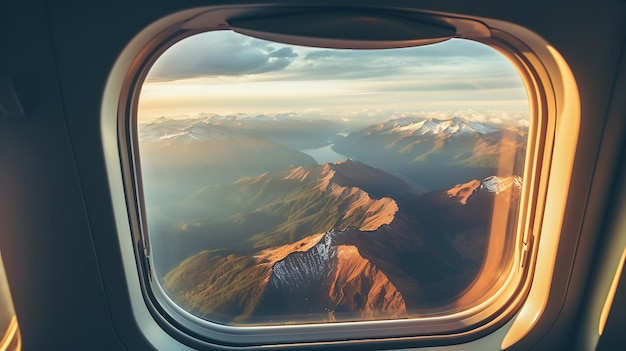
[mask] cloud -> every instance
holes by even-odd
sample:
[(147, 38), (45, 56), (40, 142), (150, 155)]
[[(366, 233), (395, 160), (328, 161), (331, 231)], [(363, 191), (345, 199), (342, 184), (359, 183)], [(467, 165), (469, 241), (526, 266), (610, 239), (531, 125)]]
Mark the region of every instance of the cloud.
[(493, 77), (473, 77), (453, 76), (446, 75), (446, 76), (436, 78), (432, 77), (422, 80), (388, 81), (368, 82), (361, 84), (362, 90), (372, 92), (424, 92), (439, 91), (443, 92), (460, 91), (499, 91), (503, 93), (508, 89), (514, 89), (516, 94), (514, 96), (524, 98), (524, 89), (518, 89), (522, 86), (520, 80), (513, 77), (491, 78)]
[[(321, 107), (329, 113), (352, 118), (349, 112), (367, 108), (368, 112), (357, 112), (364, 121), (392, 115), (391, 111), (442, 110), (472, 108), (483, 111), (490, 109), (510, 110), (527, 107), (527, 97), (522, 80), (513, 65), (494, 49), (480, 43), (459, 39), (422, 47), (378, 50), (335, 50), (288, 45), (259, 40), (228, 31), (195, 35), (180, 42), (168, 49), (157, 61), (150, 72), (147, 83), (142, 91), (142, 100), (156, 112), (174, 109), (174, 105), (186, 112), (200, 111), (211, 112), (228, 111), (257, 113), (287, 109), (301, 112), (307, 109)], [(472, 119), (493, 123), (505, 122), (512, 118), (527, 124), (528, 115), (499, 115), (495, 112), (488, 115), (470, 114)], [(385, 112), (371, 112), (379, 107)]]
[(269, 57), (284, 58), (293, 58), (298, 57), (298, 54), (294, 52), (292, 48), (288, 47), (284, 47), (277, 50), (273, 51), (269, 53)]
[[(336, 50), (304, 47), (274, 43), (248, 37), (229, 31), (221, 31), (200, 34), (187, 38), (168, 49), (153, 66), (148, 78), (152, 81), (217, 76), (254, 76), (255, 80), (280, 80), (287, 81), (310, 80), (345, 79), (355, 80), (377, 78), (387, 81), (392, 81), (398, 78), (418, 80), (446, 80), (446, 75), (453, 75), (458, 79), (463, 78), (467, 81), (489, 77), (506, 78), (517, 75), (512, 65), (493, 49), (485, 45), (467, 40), (450, 40), (442, 43), (420, 47), (378, 50)], [(467, 83), (459, 83), (468, 87)]]
[(359, 79), (380, 78), (386, 81), (401, 79), (426, 80), (445, 80), (451, 77), (459, 79), (464, 77), (468, 80), (489, 78), (508, 78), (515, 77), (519, 83), (519, 76), (511, 64), (493, 49), (483, 44), (466, 40), (457, 39), (427, 46), (408, 48), (377, 50), (336, 50), (313, 48), (296, 48), (300, 56), (287, 70), (279, 73), (281, 78), (294, 80), (299, 79), (314, 79), (318, 80), (333, 79)]
[(333, 57), (337, 57), (338, 53), (337, 51), (323, 50), (316, 50), (308, 53), (304, 56), (305, 61), (306, 60), (315, 60)]
[(291, 47), (285, 47), (277, 48), (269, 43), (264, 41), (238, 36), (229, 35), (225, 32), (213, 32), (205, 34), (198, 35), (187, 38), (177, 43), (169, 49), (159, 58), (150, 71), (148, 80), (153, 81), (174, 80), (207, 76), (237, 76), (258, 74), (281, 70), (289, 66), (298, 55)]

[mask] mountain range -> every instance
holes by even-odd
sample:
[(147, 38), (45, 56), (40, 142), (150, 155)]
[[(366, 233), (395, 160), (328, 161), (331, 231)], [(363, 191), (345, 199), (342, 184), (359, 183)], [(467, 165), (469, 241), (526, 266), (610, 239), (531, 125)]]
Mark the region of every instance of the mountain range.
[(389, 120), (351, 133), (333, 145), (333, 150), (339, 153), (400, 176), (412, 185), (425, 190), (434, 190), (475, 178), (481, 179), (493, 174), (522, 174), (527, 134), (523, 129), (510, 127), (506, 128), (475, 122), (471, 122), (455, 117), (445, 120), (430, 118), (402, 118)]
[(269, 115), (260, 114), (254, 115), (237, 114), (231, 115), (201, 114), (194, 118), (177, 119), (161, 117), (149, 123), (140, 123), (140, 140), (161, 140), (186, 135), (197, 139), (210, 138), (216, 128), (223, 133), (242, 135), (269, 140), (296, 150), (310, 149), (323, 146), (335, 138), (337, 134), (343, 127), (337, 123), (324, 119), (305, 119), (294, 113), (281, 113), (283, 114)]
[(242, 177), (257, 175), (262, 173), (286, 168), (292, 165), (309, 165), (317, 163), (311, 156), (266, 138), (239, 131), (235, 129), (214, 124), (201, 120), (175, 120), (162, 118), (157, 121), (139, 126), (141, 168), (147, 203), (151, 205), (169, 203), (180, 200), (204, 186), (229, 183)]
[(148, 213), (154, 250), (161, 257), (155, 263), (157, 271), (165, 272), (199, 248), (216, 249), (227, 247), (249, 253), (253, 250), (287, 244), (301, 239), (306, 236), (331, 229), (355, 226), (364, 230), (376, 229), (381, 223), (389, 223), (397, 210), (396, 202), (386, 195), (394, 195), (410, 190), (407, 184), (390, 174), (355, 161), (348, 160), (341, 163), (292, 167), (285, 170), (265, 173), (259, 176), (242, 178), (233, 183), (206, 187), (180, 202), (154, 209)]
[[(220, 197), (223, 211), (241, 211), (220, 224), (205, 222), (196, 227), (194, 242), (202, 235), (208, 238), (227, 237), (232, 243), (220, 242), (217, 247), (190, 254), (165, 275), (162, 284), (170, 296), (184, 308), (204, 318), (223, 323), (237, 324), (309, 322), (404, 318), (442, 308), (455, 299), (471, 282), (479, 271), (486, 248), (492, 211), (516, 209), (521, 183), (520, 177), (495, 177), (467, 182), (448, 189), (417, 195), (397, 178), (353, 160), (341, 163), (301, 167), (241, 180), (229, 185), (205, 188), (180, 204), (182, 213), (194, 208), (206, 210), (206, 206)], [(369, 182), (356, 178), (364, 188), (349, 185), (354, 180), (345, 174), (361, 174), (359, 170), (378, 175)], [(184, 221), (185, 231), (172, 234), (178, 244), (189, 234), (189, 222)], [(504, 209), (494, 209), (495, 198), (505, 199), (511, 205)], [(363, 189), (372, 184), (377, 184), (378, 196), (371, 196)], [(386, 192), (379, 184), (386, 179), (392, 184)], [(238, 220), (254, 213), (255, 221)], [(262, 223), (271, 223), (270, 229)], [(230, 232), (223, 231), (229, 225)]]
[[(293, 114), (274, 115), (205, 115), (186, 120), (162, 118), (138, 126), (141, 168), (154, 269), (165, 290), (180, 306), (201, 317), (221, 323), (249, 325), (406, 318), (418, 315), (434, 315), (452, 306), (484, 268), (492, 228), (512, 234), (514, 221), (507, 220), (517, 215), (522, 179), (514, 174), (521, 174), (526, 140), (526, 130), (452, 119), (401, 118), (374, 124), (343, 136), (337, 123), (320, 120), (303, 120)], [(319, 164), (305, 152), (318, 147), (346, 155), (346, 161)], [(509, 234), (497, 249), (505, 256), (512, 246)], [(506, 227), (491, 222), (494, 218), (502, 218)]]

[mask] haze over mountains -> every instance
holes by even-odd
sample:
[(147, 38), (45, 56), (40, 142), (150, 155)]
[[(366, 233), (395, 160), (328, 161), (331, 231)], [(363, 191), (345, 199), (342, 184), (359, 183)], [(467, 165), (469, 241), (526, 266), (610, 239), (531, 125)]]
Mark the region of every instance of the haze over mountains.
[[(149, 124), (140, 124), (139, 128), (141, 157), (144, 184), (151, 191), (146, 194), (154, 202), (165, 203), (183, 198), (204, 186), (227, 183), (245, 176), (257, 175), (267, 171), (278, 170), (294, 165), (308, 165), (317, 163), (312, 157), (275, 141), (268, 137), (260, 137), (254, 126), (267, 124), (265, 119), (254, 119), (253, 123), (237, 122), (217, 118), (217, 123), (211, 118), (184, 120), (161, 118)], [(274, 132), (274, 137), (280, 137), (281, 133), (289, 134), (290, 130), (309, 129), (309, 125), (303, 126), (299, 123), (291, 129), (279, 123), (280, 130)], [(321, 129), (320, 134), (327, 138), (327, 130)], [(241, 127), (249, 124), (249, 128)], [(308, 146), (312, 144), (302, 141)]]
[[(299, 119), (296, 113), (288, 113), (274, 116), (258, 115), (253, 116), (239, 115), (204, 115), (198, 118), (181, 120), (162, 117), (150, 123), (139, 125), (143, 172), (144, 180), (163, 201), (169, 202), (168, 196), (180, 199), (181, 194), (188, 195), (202, 186), (226, 183), (245, 176), (251, 176), (292, 166), (316, 164), (316, 160), (303, 151), (330, 145), (334, 151), (399, 176), (418, 190), (436, 190), (471, 179), (495, 175), (503, 160), (511, 160), (511, 174), (521, 174), (524, 159), (527, 130), (514, 127), (505, 127), (465, 121), (457, 117), (446, 120), (411, 117), (393, 119), (351, 132), (344, 137), (347, 126), (335, 121)], [(175, 191), (163, 190), (174, 187)]]
[[(526, 140), (526, 131), (454, 119), (402, 118), (375, 124), (343, 136), (345, 126), (325, 120), (300, 120), (296, 114), (272, 116), (205, 116), (199, 119), (178, 120), (164, 118), (139, 126), (140, 146), (149, 231), (156, 273), (168, 294), (181, 306), (203, 318), (223, 323), (256, 324), (406, 318), (442, 308), (453, 301), (472, 281), (482, 266), (489, 235), (493, 213), (516, 214), (522, 184), (521, 173)], [(306, 153), (307, 149), (329, 147), (346, 158), (334, 163), (318, 162)]]
[(147, 140), (162, 140), (174, 137), (185, 136), (199, 140), (210, 138), (217, 131), (239, 135), (245, 135), (270, 140), (296, 150), (307, 149), (323, 146), (338, 133), (342, 131), (342, 126), (336, 122), (323, 119), (303, 119), (294, 113), (285, 113), (271, 116), (263, 115), (245, 115), (241, 114), (229, 115), (214, 115), (202, 114), (196, 118), (176, 119), (161, 117), (149, 123), (141, 124), (140, 139)]
[(514, 174), (521, 174), (524, 158), (527, 132), (516, 128), (504, 128), (473, 122), (467, 122), (455, 117), (448, 120), (409, 118), (394, 119), (351, 133), (344, 139), (334, 144), (333, 149), (338, 152), (392, 173), (401, 175), (415, 185), (432, 190), (441, 188), (473, 178), (482, 178), (496, 174), (502, 160), (513, 160)]

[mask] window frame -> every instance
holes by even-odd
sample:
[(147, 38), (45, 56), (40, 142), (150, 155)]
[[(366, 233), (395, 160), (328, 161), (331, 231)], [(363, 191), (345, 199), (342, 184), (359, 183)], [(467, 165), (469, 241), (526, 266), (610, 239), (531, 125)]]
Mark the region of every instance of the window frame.
[[(117, 106), (117, 142), (126, 191), (127, 217), (130, 221), (130, 232), (132, 236), (135, 263), (140, 272), (129, 275), (139, 279), (144, 301), (150, 313), (157, 323), (172, 336), (185, 344), (193, 346), (215, 344), (241, 346), (268, 345), (303, 346), (302, 339), (309, 343), (332, 343), (336, 345), (354, 344), (353, 338), (368, 343), (406, 342), (413, 346), (437, 344), (451, 344), (472, 340), (496, 330), (511, 320), (529, 295), (540, 242), (537, 237), (541, 229), (546, 201), (555, 140), (558, 99), (552, 86), (553, 70), (548, 71), (543, 64), (548, 57), (529, 48), (523, 41), (503, 30), (494, 29), (498, 25), (516, 32), (524, 32), (523, 28), (516, 28), (497, 21), (492, 21), (496, 26), (487, 27), (492, 34), (486, 37), (483, 31), (469, 31), (460, 37), (481, 42), (499, 51), (513, 62), (525, 83), (529, 98), (530, 114), (540, 116), (536, 121), (532, 121), (529, 130), (523, 191), (517, 236), (523, 232), (525, 245), (516, 250), (513, 266), (518, 267), (521, 260), (529, 272), (515, 289), (514, 296), (493, 307), (476, 312), (473, 308), (466, 319), (451, 322), (444, 317), (422, 319), (417, 325), (413, 319), (406, 327), (397, 323), (408, 324), (403, 321), (348, 322), (327, 325), (317, 330), (317, 326), (259, 327), (257, 335), (247, 335), (241, 332), (244, 327), (234, 327), (220, 328), (210, 335), (187, 317), (164, 299), (165, 295), (150, 274), (150, 257), (145, 248), (149, 247), (144, 211), (141, 200), (143, 198), (137, 145), (136, 114), (139, 90), (152, 63), (170, 46), (185, 37), (205, 31), (225, 29), (218, 25), (208, 29), (204, 23), (202, 30), (179, 20), (169, 28), (143, 39), (145, 44), (139, 55), (132, 58), (132, 63), (126, 72)], [(465, 18), (440, 15), (441, 18), (459, 22), (459, 27), (470, 26)], [(223, 7), (221, 15), (231, 14), (243, 8)], [(419, 324), (433, 322), (440, 323), (445, 329), (438, 328)], [(376, 333), (361, 327), (380, 325)], [(179, 19), (199, 10), (178, 13)], [(302, 335), (302, 328), (309, 329), (310, 335)], [(530, 32), (528, 37), (541, 41), (537, 36)], [(209, 16), (219, 17), (219, 11), (213, 11)], [(532, 139), (535, 148), (529, 147)], [(454, 330), (453, 334), (442, 332)], [(397, 333), (391, 336), (390, 329)], [(344, 341), (337, 341), (341, 335)], [(247, 12), (251, 7), (243, 7)], [(285, 334), (284, 329), (292, 330)]]

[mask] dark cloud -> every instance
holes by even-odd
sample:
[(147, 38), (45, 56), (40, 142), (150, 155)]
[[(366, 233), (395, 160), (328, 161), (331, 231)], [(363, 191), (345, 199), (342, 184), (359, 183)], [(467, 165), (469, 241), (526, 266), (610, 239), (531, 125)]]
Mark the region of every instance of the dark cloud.
[(363, 58), (368, 60), (377, 59), (414, 60), (418, 58), (427, 60), (428, 62), (431, 58), (442, 59), (482, 59), (499, 58), (502, 56), (487, 45), (467, 40), (461, 40), (455, 39), (433, 45), (392, 49), (372, 50), (341, 50), (319, 49), (312, 49), (303, 57), (307, 60), (317, 60), (329, 58), (338, 59), (345, 58), (350, 59), (356, 57)]
[(335, 57), (337, 56), (339, 52), (335, 51), (325, 50), (320, 50), (316, 51), (313, 51), (306, 54), (304, 58), (306, 60), (316, 60), (324, 58)]
[(162, 55), (153, 66), (148, 77), (149, 80), (172, 80), (206, 76), (232, 76), (263, 73), (285, 69), (298, 55), (291, 47), (283, 47), (278, 49), (266, 42), (240, 36), (227, 35), (223, 32), (214, 32), (187, 38), (176, 44)]
[(385, 79), (395, 76), (405, 79), (413, 76), (417, 80), (445, 79), (450, 75), (457, 77), (473, 77), (477, 78), (494, 77), (516, 77), (516, 72), (512, 65), (497, 52), (493, 49), (483, 44), (466, 40), (451, 40), (439, 44), (408, 48), (377, 50), (350, 50), (308, 49), (301, 53), (303, 64), (297, 72), (291, 72), (293, 77), (324, 79), (335, 79), (340, 78), (363, 79), (378, 77)]
[(284, 47), (282, 48), (269, 53), (269, 57), (284, 58), (294, 58), (299, 56), (298, 54), (294, 52), (292, 48), (288, 47)]
[(149, 80), (171, 80), (205, 76), (238, 76), (272, 73), (255, 77), (256, 81), (338, 80), (362, 80), (368, 82), (362, 86), (385, 91), (471, 91), (506, 89), (513, 88), (524, 92), (521, 80), (514, 67), (496, 51), (486, 45), (467, 40), (454, 39), (441, 43), (419, 47), (377, 50), (334, 50), (294, 46), (268, 42), (225, 31), (197, 35), (183, 40), (164, 53), (154, 66), (149, 75)]
[[(430, 73), (439, 69), (443, 66), (456, 67), (470, 63), (476, 63), (484, 69), (480, 72), (469, 73), (476, 75), (493, 75), (496, 69), (505, 61), (500, 54), (486, 45), (466, 40), (453, 40), (433, 45), (411, 48), (376, 50), (341, 50), (319, 49), (284, 45), (251, 38), (233, 32), (225, 31), (195, 35), (178, 43), (164, 53), (155, 64), (150, 73), (149, 80), (172, 80), (205, 76), (234, 76), (283, 71), (294, 62), (299, 62), (296, 68), (290, 68), (281, 77), (285, 79), (331, 79), (342, 78), (357, 79), (388, 76), (398, 74)], [(504, 75), (511, 75), (509, 70)]]

